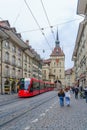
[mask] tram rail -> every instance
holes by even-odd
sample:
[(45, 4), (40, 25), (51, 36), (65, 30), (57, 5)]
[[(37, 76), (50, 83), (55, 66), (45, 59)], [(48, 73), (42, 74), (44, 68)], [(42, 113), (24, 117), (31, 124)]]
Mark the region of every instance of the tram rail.
[[(0, 128), (10, 125), (8, 124), (11, 123), (17, 119), (20, 118), (26, 114), (37, 108), (42, 105), (46, 103), (56, 97), (56, 96), (57, 95), (53, 96), (50, 98), (46, 100), (44, 98), (42, 102), (42, 100), (38, 102), (38, 103), (37, 105), (36, 101), (31, 104), (31, 105), (34, 104), (32, 107), (29, 107), (25, 110), (20, 112), (20, 114), (15, 114), (15, 112), (17, 112), (21, 110), (22, 109), (24, 108), (22, 108), (19, 110), (14, 111), (14, 113), (8, 113), (7, 115), (3, 115), (2, 118), (6, 118), (6, 117), (10, 115), (11, 117), (12, 118), (8, 118), (8, 120), (0, 124)], [(4, 120), (5, 119), (3, 119), (3, 120)]]
[(21, 99), (20, 100), (17, 96), (17, 98), (4, 101), (5, 102), (0, 102), (0, 107), (13, 103), (19, 101), (23, 100), (23, 98)]

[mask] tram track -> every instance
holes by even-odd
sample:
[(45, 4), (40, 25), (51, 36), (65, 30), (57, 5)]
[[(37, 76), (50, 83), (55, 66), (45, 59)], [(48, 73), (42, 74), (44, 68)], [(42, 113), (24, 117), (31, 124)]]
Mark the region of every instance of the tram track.
[(0, 107), (13, 103), (19, 101), (24, 100), (22, 99), (24, 98), (20, 99), (17, 97), (18, 98), (8, 100), (4, 102), (0, 102)]
[[(20, 112), (20, 113), (16, 115), (15, 112), (17, 112), (16, 110), (12, 115), (12, 113), (7, 114), (9, 115), (10, 114), (11, 118), (8, 118), (10, 119), (0, 124), (0, 128), (4, 127), (5, 126), (9, 125), (9, 123), (11, 123), (16, 120), (22, 117), (33, 110), (46, 103), (56, 97), (56, 95), (54, 96), (50, 97), (52, 98), (47, 99), (43, 99), (43, 102), (42, 100), (38, 102), (38, 105), (36, 101), (35, 104), (34, 102), (31, 104), (31, 107), (29, 107), (25, 110)], [(4, 116), (5, 118), (7, 117), (5, 116)], [(33, 103), (34, 105), (32, 106)], [(19, 111), (19, 110), (18, 109), (18, 111)]]

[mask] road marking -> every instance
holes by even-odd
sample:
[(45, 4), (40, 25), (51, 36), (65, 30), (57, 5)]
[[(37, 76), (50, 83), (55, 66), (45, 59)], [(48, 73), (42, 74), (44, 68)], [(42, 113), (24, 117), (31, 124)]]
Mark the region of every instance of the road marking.
[(25, 130), (29, 130), (30, 128), (30, 126), (29, 126), (24, 129)]
[(43, 114), (40, 114), (40, 116), (45, 116), (45, 113), (41, 113)]
[(31, 122), (34, 123), (38, 121), (38, 119), (36, 119)]
[(50, 111), (48, 110), (50, 109), (46, 109), (46, 112)]

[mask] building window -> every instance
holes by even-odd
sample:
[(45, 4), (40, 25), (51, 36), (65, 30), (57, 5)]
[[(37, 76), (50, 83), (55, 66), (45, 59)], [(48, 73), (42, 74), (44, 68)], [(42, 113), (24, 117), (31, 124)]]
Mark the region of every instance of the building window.
[(27, 62), (27, 56), (25, 54), (25, 62)]
[(9, 53), (7, 51), (5, 54), (5, 60), (8, 61), (9, 61)]
[(6, 66), (5, 69), (5, 76), (10, 76), (10, 70), (8, 66)]
[(12, 76), (15, 76), (16, 72), (14, 67), (12, 71)]
[(21, 61), (22, 60), (18, 59), (18, 66), (21, 66)]
[(5, 46), (7, 49), (10, 49), (9, 42), (6, 41)]
[(25, 73), (25, 77), (27, 77), (27, 73)]
[(21, 50), (22, 49), (18, 48), (18, 55), (21, 56)]
[(15, 56), (12, 56), (12, 64), (16, 64), (16, 60)]
[(27, 70), (27, 64), (25, 64), (24, 69), (25, 70)]
[(12, 46), (12, 52), (16, 52), (16, 47), (14, 46)]

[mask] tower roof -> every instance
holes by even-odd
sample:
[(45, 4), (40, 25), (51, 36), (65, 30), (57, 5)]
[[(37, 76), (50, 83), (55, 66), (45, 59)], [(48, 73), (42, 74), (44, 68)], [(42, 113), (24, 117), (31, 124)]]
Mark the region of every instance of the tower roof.
[(50, 56), (64, 56), (64, 54), (61, 48), (59, 42), (60, 44), (59, 39), (58, 32), (58, 28), (57, 31), (56, 39), (55, 44), (56, 42), (55, 46), (55, 47)]
[(56, 47), (58, 47), (60, 42), (59, 41), (58, 30), (57, 28), (56, 40), (55, 43), (56, 43)]

